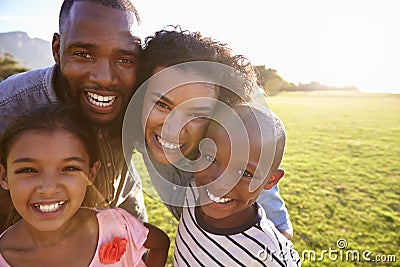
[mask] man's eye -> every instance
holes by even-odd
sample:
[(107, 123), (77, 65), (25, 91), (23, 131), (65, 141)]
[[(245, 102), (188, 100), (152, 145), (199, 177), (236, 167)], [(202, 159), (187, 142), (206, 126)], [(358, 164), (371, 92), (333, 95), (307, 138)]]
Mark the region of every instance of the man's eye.
[(15, 173), (15, 174), (28, 173), (35, 173), (37, 172), (34, 168), (26, 167), (25, 168), (21, 168), (16, 170)]
[(239, 175), (243, 177), (246, 177), (251, 178), (253, 175), (247, 171), (243, 169), (242, 169), (238, 171)]
[(80, 52), (75, 54), (78, 56), (84, 58), (90, 59), (93, 57), (89, 54), (84, 52)]
[(117, 61), (118, 63), (127, 64), (131, 64), (135, 63), (133, 60), (125, 58), (121, 58), (123, 59), (118, 59)]

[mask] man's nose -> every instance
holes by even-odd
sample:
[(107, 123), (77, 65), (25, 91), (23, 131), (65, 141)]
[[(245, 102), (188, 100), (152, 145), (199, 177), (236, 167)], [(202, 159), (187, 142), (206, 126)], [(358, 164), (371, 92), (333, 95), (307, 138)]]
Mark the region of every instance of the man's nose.
[(90, 75), (90, 81), (101, 87), (107, 88), (116, 85), (118, 80), (118, 76), (117, 72), (113, 63), (108, 60), (97, 60), (93, 65)]

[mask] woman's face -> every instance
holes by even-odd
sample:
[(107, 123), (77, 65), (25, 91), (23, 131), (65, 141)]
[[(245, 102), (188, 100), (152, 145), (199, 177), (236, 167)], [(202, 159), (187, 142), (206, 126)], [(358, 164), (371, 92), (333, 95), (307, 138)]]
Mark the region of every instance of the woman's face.
[[(166, 84), (171, 83), (171, 79), (179, 79), (188, 75), (183, 71), (174, 70), (172, 75), (167, 76), (170, 81), (165, 82), (165, 79), (152, 79), (148, 83), (144, 99), (142, 118), (142, 122), (145, 130), (145, 139), (148, 150), (152, 158), (161, 163), (166, 164), (171, 164), (180, 160), (183, 156), (187, 157), (197, 150), (199, 143), (204, 136), (207, 128), (210, 116), (216, 103), (217, 96), (217, 92), (214, 86), (204, 83), (192, 83), (181, 85), (170, 90)], [(164, 67), (158, 67), (154, 73), (161, 71)]]

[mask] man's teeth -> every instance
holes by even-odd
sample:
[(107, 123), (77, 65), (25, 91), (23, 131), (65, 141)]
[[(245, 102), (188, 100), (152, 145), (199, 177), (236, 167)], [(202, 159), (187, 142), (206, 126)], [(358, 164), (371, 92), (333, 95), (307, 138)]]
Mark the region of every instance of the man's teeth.
[(171, 143), (164, 140), (159, 136), (157, 134), (157, 139), (160, 143), (162, 146), (163, 147), (169, 149), (176, 149), (181, 147), (183, 145), (181, 144)]
[(97, 106), (103, 107), (107, 107), (112, 105), (115, 102), (116, 96), (105, 96), (99, 95), (91, 92), (87, 92), (86, 91), (89, 102)]
[(59, 210), (61, 207), (65, 202), (66, 201), (62, 201), (48, 205), (36, 204), (33, 205), (42, 212), (48, 213), (49, 212), (53, 212)]
[(231, 201), (234, 199), (228, 198), (223, 198), (215, 196), (207, 190), (206, 191), (208, 196), (210, 200), (214, 201), (212, 202), (221, 203), (226, 203)]

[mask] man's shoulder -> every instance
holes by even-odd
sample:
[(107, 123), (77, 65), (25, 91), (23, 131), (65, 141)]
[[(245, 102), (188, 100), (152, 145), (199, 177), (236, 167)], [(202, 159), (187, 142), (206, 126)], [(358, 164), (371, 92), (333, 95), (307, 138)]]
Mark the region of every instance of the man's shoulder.
[(9, 77), (0, 83), (0, 105), (17, 96), (26, 93), (31, 93), (35, 91), (42, 91), (51, 97), (51, 93), (48, 91), (55, 91), (52, 87), (52, 78), (54, 66), (48, 68), (29, 70), (29, 71), (13, 75)]
[(0, 112), (1, 116), (0, 123), (0, 134), (14, 118), (25, 112), (30, 110), (40, 104), (46, 104), (60, 102), (52, 85), (52, 77), (55, 66), (44, 69), (31, 70), (25, 73), (18, 74), (10, 77), (0, 83)]

